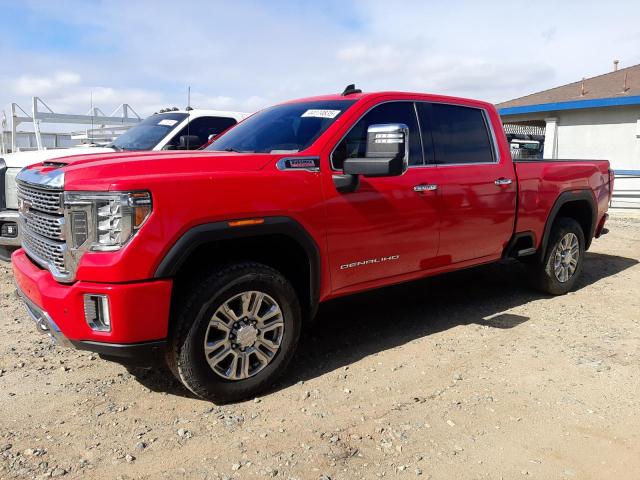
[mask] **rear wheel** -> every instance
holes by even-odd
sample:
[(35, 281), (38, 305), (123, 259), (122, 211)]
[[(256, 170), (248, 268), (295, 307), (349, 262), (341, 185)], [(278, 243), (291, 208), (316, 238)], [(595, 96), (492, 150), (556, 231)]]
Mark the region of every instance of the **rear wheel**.
[(294, 354), (301, 331), (301, 316), (299, 303), (293, 288), (285, 277), (277, 271), (265, 265), (247, 262), (230, 265), (219, 269), (200, 282), (177, 304), (174, 317), (174, 331), (167, 354), (168, 365), (185, 386), (198, 396), (219, 403), (231, 402), (252, 397), (266, 389), (282, 374)]
[(531, 282), (533, 286), (546, 293), (557, 295), (565, 294), (572, 289), (581, 274), (585, 249), (585, 238), (581, 227), (574, 219), (562, 217), (556, 220), (551, 230), (546, 250), (541, 261), (531, 263), (527, 265)]

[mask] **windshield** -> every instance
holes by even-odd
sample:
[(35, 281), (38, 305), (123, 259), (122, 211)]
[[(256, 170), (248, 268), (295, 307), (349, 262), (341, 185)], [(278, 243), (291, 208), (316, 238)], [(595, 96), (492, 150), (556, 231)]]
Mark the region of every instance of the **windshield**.
[(170, 113), (157, 114), (150, 116), (118, 137), (113, 143), (108, 146), (121, 150), (152, 150), (162, 140), (181, 122), (186, 118), (188, 114), (176, 112), (168, 112)]
[(343, 113), (356, 101), (350, 100), (335, 100), (331, 101), (317, 101), (285, 104), (272, 107), (259, 112), (240, 123), (213, 141), (205, 150), (268, 153), (294, 153), (306, 149)]

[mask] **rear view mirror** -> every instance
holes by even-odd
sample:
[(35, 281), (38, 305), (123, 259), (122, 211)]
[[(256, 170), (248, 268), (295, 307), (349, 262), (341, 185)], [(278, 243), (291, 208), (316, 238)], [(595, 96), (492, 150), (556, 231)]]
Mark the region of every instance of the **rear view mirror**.
[(364, 158), (349, 158), (344, 161), (343, 169), (345, 174), (354, 175), (361, 175), (368, 177), (399, 176), (406, 172), (408, 167), (409, 147), (409, 129), (407, 124), (375, 124), (368, 127), (367, 132), (367, 144)]

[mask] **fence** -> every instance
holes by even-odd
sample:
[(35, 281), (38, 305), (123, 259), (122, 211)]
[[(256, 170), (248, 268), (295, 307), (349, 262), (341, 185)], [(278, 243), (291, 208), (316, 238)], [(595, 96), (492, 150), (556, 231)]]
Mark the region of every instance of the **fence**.
[(640, 171), (628, 170), (615, 170), (616, 176), (614, 184), (614, 190), (612, 198), (611, 206), (618, 208), (629, 208), (640, 209)]
[[(46, 133), (42, 132), (41, 137), (43, 147), (48, 149), (55, 148), (68, 148), (76, 145), (80, 142), (71, 138), (71, 134), (59, 133)], [(18, 151), (37, 150), (37, 142), (35, 132), (16, 132), (16, 145)], [(7, 130), (0, 134), (0, 142), (4, 142), (0, 147), (0, 153), (7, 153), (11, 151), (12, 146), (11, 144), (12, 132)]]

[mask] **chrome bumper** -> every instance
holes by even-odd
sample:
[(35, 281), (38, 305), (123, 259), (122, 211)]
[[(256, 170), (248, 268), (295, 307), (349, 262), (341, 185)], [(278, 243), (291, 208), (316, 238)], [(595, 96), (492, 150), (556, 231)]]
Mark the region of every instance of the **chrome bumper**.
[(31, 318), (35, 321), (37, 330), (41, 333), (50, 335), (55, 342), (56, 343), (65, 347), (75, 347), (64, 335), (48, 313), (36, 305), (16, 286), (16, 290), (24, 303), (27, 310)]
[[(15, 210), (2, 210), (0, 213), (0, 224), (7, 222), (12, 222), (18, 224), (19, 216), (18, 212)], [(21, 245), (20, 232), (20, 228), (18, 225), (18, 237), (8, 237), (0, 236), (0, 246), (14, 247), (18, 247)]]

